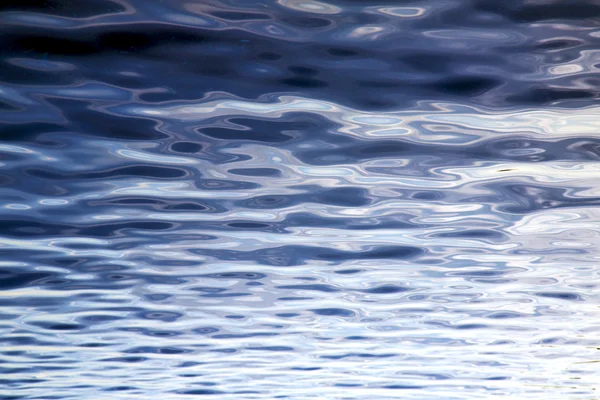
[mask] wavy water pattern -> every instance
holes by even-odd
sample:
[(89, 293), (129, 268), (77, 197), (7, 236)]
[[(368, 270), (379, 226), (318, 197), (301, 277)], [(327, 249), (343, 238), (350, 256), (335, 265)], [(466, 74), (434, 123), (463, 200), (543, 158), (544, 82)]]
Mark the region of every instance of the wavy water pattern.
[(600, 205), (600, 78), (600, 4), (592, 1), (525, 1), (247, 0), (164, 1), (94, 0), (84, 1), (11, 2), (0, 10), (0, 169), (0, 399), (184, 399), (205, 396), (222, 399), (271, 398), (322, 399), (595, 399), (599, 389)]

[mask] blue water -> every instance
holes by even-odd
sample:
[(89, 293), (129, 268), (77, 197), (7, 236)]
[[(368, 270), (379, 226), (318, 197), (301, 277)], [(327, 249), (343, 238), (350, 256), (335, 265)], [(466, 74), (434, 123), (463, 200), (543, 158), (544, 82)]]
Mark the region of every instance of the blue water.
[(276, 399), (597, 399), (600, 391), (600, 248), (600, 2), (589, 0), (410, 0), (62, 0), (34, 1), (4, 1), (0, 14), (0, 255), (0, 399)]

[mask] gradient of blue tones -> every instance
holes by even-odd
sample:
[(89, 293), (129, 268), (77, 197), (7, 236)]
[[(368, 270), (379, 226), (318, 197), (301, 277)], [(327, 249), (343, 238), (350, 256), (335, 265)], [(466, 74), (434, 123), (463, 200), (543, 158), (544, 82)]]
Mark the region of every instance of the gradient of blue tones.
[(594, 1), (536, 0), (201, 0), (23, 0), (3, 2), (0, 14), (0, 399), (7, 399), (253, 399), (593, 399), (599, 397), (600, 201), (600, 75), (600, 3)]

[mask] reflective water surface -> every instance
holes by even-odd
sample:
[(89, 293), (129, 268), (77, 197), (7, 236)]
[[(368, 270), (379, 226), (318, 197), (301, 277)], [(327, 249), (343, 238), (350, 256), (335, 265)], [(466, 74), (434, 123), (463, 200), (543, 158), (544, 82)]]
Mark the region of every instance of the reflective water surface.
[(600, 3), (594, 1), (526, 0), (410, 0), (107, 0), (22, 2), (4, 4), (0, 13), (0, 166), (0, 399), (189, 399), (206, 395), (221, 399), (283, 398), (294, 399), (597, 399), (600, 373), (600, 209)]

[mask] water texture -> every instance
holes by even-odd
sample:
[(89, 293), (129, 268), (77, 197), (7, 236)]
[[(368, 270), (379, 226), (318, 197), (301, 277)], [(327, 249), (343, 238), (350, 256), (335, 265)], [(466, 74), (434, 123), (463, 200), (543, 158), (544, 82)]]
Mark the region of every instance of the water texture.
[(600, 399), (600, 208), (600, 1), (556, 0), (318, 0), (25, 0), (2, 2), (0, 14), (0, 399), (265, 399)]

